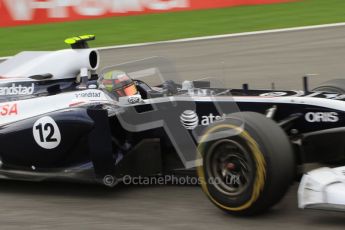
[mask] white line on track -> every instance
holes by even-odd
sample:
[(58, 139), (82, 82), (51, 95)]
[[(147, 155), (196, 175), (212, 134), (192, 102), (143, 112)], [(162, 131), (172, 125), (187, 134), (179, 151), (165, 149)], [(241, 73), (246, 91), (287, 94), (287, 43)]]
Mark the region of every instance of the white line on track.
[(309, 30), (327, 28), (337, 27), (341, 26), (345, 26), (345, 22), (341, 23), (326, 24), (310, 26), (297, 27), (278, 29), (266, 30), (249, 32), (237, 33), (218, 35), (208, 36), (196, 37), (183, 39), (171, 40), (154, 42), (140, 43), (114, 46), (100, 47), (96, 49), (102, 50), (113, 49), (126, 48), (142, 46), (154, 45), (161, 44), (177, 43), (188, 42), (204, 40), (218, 39), (235, 37), (246, 36), (259, 35), (272, 33), (289, 32), (296, 31)]
[[(189, 38), (172, 40), (153, 42), (141, 43), (121, 45), (102, 47), (96, 47), (96, 49), (101, 50), (118, 49), (123, 48), (127, 48), (145, 46), (163, 44), (169, 44), (176, 43), (189, 42), (205, 40), (218, 39), (236, 37), (247, 36), (260, 35), (272, 33), (291, 32), (296, 31), (309, 30), (327, 28), (337, 27), (341, 26), (345, 26), (345, 22), (341, 22), (343, 23), (337, 23), (317, 25), (309, 26), (297, 27), (278, 29), (266, 30), (249, 32), (237, 33), (219, 35), (207, 36)], [(4, 60), (9, 58), (11, 57), (0, 57), (0, 60)]]

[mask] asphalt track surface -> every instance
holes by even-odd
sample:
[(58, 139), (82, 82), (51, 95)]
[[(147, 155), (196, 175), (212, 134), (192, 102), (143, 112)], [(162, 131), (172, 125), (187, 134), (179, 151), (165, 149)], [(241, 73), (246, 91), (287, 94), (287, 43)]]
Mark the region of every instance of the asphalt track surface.
[[(122, 186), (111, 189), (99, 186), (49, 182), (41, 183), (0, 181), (0, 229), (135, 229), (232, 229), (236, 230), (243, 229), (344, 229), (345, 221), (343, 213), (298, 210), (296, 194), (297, 182), (290, 190), (284, 199), (268, 213), (254, 218), (237, 218), (229, 216), (214, 207), (206, 198), (198, 186)], [(102, 51), (102, 66), (155, 56), (166, 57), (174, 62), (182, 78), (195, 79), (212, 76), (221, 79), (230, 87), (240, 87), (242, 82), (249, 82), (251, 88), (268, 88), (274, 80), (277, 88), (288, 89), (292, 88), (301, 89), (301, 76), (312, 73), (317, 75), (311, 78), (311, 87), (329, 79), (345, 77), (345, 27), (337, 27), (294, 32), (288, 32), (232, 38), (128, 48)]]

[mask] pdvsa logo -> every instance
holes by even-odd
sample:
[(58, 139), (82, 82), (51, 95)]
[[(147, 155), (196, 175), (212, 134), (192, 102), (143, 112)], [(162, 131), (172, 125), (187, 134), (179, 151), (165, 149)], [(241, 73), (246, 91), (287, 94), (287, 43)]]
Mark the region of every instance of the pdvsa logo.
[(17, 104), (3, 104), (5, 105), (0, 105), (0, 116), (11, 116), (18, 115), (18, 111)]
[(180, 120), (182, 124), (186, 129), (191, 130), (195, 129), (198, 125), (199, 124), (199, 120), (198, 116), (194, 111), (190, 110), (187, 110), (183, 112), (180, 117)]
[(339, 118), (338, 113), (334, 112), (309, 112), (305, 114), (305, 120), (308, 122), (314, 123), (317, 122), (338, 122), (339, 120)]

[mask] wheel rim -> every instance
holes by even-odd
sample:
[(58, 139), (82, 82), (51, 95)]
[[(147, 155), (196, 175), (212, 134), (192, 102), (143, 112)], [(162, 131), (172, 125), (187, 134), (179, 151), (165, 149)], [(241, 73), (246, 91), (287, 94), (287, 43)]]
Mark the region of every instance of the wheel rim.
[(227, 139), (223, 139), (213, 143), (208, 152), (207, 157), (207, 165), (206, 169), (208, 172), (209, 176), (212, 181), (210, 181), (219, 191), (228, 196), (237, 196), (242, 193), (247, 189), (251, 182), (253, 175), (252, 165), (249, 153), (244, 146), (237, 142), (232, 140)]

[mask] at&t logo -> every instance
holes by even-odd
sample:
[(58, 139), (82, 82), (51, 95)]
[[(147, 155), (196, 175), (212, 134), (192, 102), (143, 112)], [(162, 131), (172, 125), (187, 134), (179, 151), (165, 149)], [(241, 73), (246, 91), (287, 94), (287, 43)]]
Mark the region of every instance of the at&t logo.
[(187, 110), (183, 112), (180, 117), (180, 120), (182, 124), (186, 129), (191, 130), (195, 129), (198, 125), (199, 124), (199, 120), (198, 116), (194, 111), (190, 110)]

